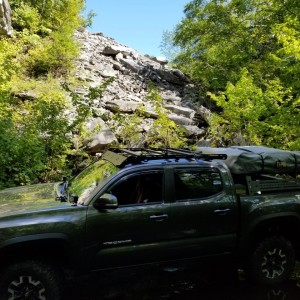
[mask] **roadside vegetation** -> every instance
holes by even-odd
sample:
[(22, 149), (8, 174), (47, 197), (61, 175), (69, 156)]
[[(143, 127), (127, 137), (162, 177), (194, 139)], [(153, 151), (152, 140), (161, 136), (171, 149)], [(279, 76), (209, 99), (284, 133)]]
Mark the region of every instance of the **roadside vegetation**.
[(74, 29), (87, 24), (88, 20), (83, 18), (80, 14), (84, 8), (84, 0), (56, 0), (52, 1), (42, 0), (9, 0), (12, 11), (12, 24), (14, 31), (14, 36), (10, 38), (0, 37), (0, 149), (1, 153), (0, 162), (0, 188), (35, 182), (45, 182), (57, 178), (65, 168), (67, 155), (70, 148), (71, 142), (68, 134), (74, 129), (75, 124), (71, 124), (66, 113), (72, 104), (68, 101), (67, 94), (61, 86), (61, 82), (68, 82), (71, 78), (74, 58), (78, 55), (79, 47), (73, 39)]
[(210, 130), (209, 137), (216, 146), (232, 145), (236, 137), (242, 136), (247, 144), (262, 145), (285, 149), (296, 150), (300, 149), (300, 38), (300, 5), (298, 0), (270, 0), (266, 1), (254, 0), (193, 0), (186, 5), (184, 10), (185, 16), (172, 32), (165, 32), (161, 46), (167, 56), (184, 72), (189, 75), (199, 88), (199, 95), (204, 99), (213, 100), (217, 107), (216, 111), (210, 119)]

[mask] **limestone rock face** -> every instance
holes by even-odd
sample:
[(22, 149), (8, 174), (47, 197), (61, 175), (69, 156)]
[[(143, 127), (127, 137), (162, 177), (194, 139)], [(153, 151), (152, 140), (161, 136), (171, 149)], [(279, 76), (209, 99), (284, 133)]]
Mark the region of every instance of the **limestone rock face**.
[(3, 35), (12, 36), (11, 17), (11, 9), (8, 0), (0, 0), (0, 35)]
[[(149, 81), (158, 88), (169, 118), (185, 129), (186, 135), (190, 141), (199, 141), (205, 136), (211, 111), (202, 105), (203, 101), (199, 99), (197, 90), (187, 75), (169, 66), (167, 60), (163, 57), (156, 57), (147, 54), (143, 55), (131, 48), (121, 44), (109, 37), (105, 36), (101, 33), (92, 33), (83, 28), (75, 32), (75, 37), (81, 46), (80, 54), (76, 61), (76, 77), (82, 84), (78, 89), (81, 95), (86, 96), (90, 87), (96, 87), (109, 77), (115, 77), (113, 83), (109, 85), (102, 97), (93, 101), (93, 118), (86, 120), (86, 127), (89, 137), (84, 142), (84, 147), (95, 153), (101, 151), (111, 144), (117, 142), (118, 133), (122, 131), (111, 122), (115, 114), (124, 116), (135, 113), (138, 109), (140, 115), (142, 106), (143, 119), (136, 130), (142, 134), (147, 134), (158, 115), (153, 106), (146, 99)], [(11, 9), (8, 0), (0, 0), (0, 35), (12, 36), (11, 17)], [(14, 95), (24, 100), (34, 100), (36, 95), (28, 91)], [(141, 137), (139, 146), (142, 146), (143, 137)]]
[(93, 110), (99, 112), (95, 117), (102, 130), (92, 133), (85, 146), (93, 152), (99, 151), (111, 143), (116, 141), (116, 136), (120, 129), (111, 130), (105, 116), (112, 116), (112, 114), (132, 114), (143, 105), (144, 109), (144, 119), (137, 131), (147, 132), (157, 115), (150, 103), (145, 101), (149, 81), (153, 83), (159, 90), (169, 117), (173, 121), (184, 128), (188, 138), (197, 141), (206, 135), (207, 121), (211, 112), (206, 108), (202, 106), (196, 89), (188, 77), (179, 70), (169, 66), (167, 60), (161, 57), (156, 57), (148, 55), (143, 55), (133, 49), (119, 43), (113, 39), (105, 36), (101, 33), (92, 33), (83, 29), (74, 33), (81, 46), (81, 54), (77, 61), (76, 77), (84, 83), (82, 89), (87, 93), (89, 87), (98, 86), (102, 81), (112, 76), (116, 79), (109, 85), (102, 98), (95, 100)]

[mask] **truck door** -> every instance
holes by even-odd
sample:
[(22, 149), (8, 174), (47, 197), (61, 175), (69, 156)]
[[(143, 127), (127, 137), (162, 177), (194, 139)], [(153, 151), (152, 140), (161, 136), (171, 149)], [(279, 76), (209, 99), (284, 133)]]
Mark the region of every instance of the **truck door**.
[(101, 194), (108, 193), (118, 198), (119, 208), (103, 211), (99, 211), (90, 205), (88, 209), (87, 222), (87, 254), (91, 259), (90, 263), (92, 269), (97, 269), (139, 264), (162, 260), (165, 260), (168, 254), (168, 249), (166, 245), (163, 241), (169, 238), (167, 209), (170, 205), (165, 203), (164, 184), (164, 174), (162, 169), (156, 170), (132, 173), (123, 177), (101, 192)]
[(181, 241), (185, 241), (178, 244), (181, 249), (180, 253), (184, 256), (197, 256), (219, 254), (232, 251), (236, 244), (237, 235), (238, 213), (238, 209), (236, 200), (231, 190), (228, 190), (228, 180), (227, 183), (219, 169), (209, 167), (179, 167), (174, 169), (173, 174), (173, 199), (169, 213), (169, 218), (173, 225), (173, 237)]

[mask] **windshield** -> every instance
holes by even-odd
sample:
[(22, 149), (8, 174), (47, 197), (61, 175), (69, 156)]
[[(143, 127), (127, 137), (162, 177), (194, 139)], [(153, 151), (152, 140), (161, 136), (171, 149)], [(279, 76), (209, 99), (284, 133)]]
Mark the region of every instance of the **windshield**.
[(69, 195), (74, 194), (78, 196), (78, 203), (83, 205), (87, 204), (89, 197), (96, 187), (105, 183), (108, 178), (120, 170), (109, 162), (103, 160), (99, 160), (89, 166), (85, 169), (71, 181), (71, 185), (69, 188)]

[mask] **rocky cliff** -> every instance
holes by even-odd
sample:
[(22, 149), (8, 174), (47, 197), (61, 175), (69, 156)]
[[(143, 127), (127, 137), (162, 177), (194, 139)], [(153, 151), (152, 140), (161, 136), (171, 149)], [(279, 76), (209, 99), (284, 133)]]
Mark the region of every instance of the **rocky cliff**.
[[(94, 101), (92, 107), (94, 114), (92, 120), (87, 120), (86, 129), (91, 132), (84, 145), (90, 152), (98, 152), (119, 139), (118, 133), (119, 129), (113, 126), (111, 121), (116, 113), (123, 115), (133, 115), (143, 104), (144, 117), (137, 126), (142, 137), (146, 136), (157, 116), (155, 109), (151, 103), (145, 101), (150, 81), (158, 88), (169, 118), (184, 129), (185, 134), (190, 143), (194, 143), (200, 140), (205, 136), (208, 125), (208, 119), (211, 113), (203, 104), (198, 97), (197, 90), (188, 77), (179, 70), (172, 68), (164, 58), (141, 54), (135, 50), (119, 43), (110, 37), (106, 37), (101, 33), (91, 33), (84, 28), (75, 32), (75, 38), (79, 42), (81, 50), (76, 63), (76, 78), (83, 83), (76, 91), (84, 97), (88, 92), (90, 87), (96, 87), (112, 76), (115, 80), (110, 84), (102, 97)], [(11, 12), (8, 0), (0, 0), (0, 35), (12, 36), (12, 30), (10, 16)], [(138, 146), (143, 146), (144, 138), (139, 139)], [(23, 99), (29, 96), (21, 93), (19, 96)], [(118, 124), (119, 128), (123, 124)]]
[(0, 0), (0, 35), (5, 35), (10, 36), (12, 35), (11, 18), (11, 11), (10, 6), (8, 0)]
[[(197, 91), (187, 76), (177, 69), (170, 67), (164, 59), (141, 54), (109, 37), (105, 37), (102, 33), (92, 33), (83, 29), (74, 33), (81, 46), (81, 53), (76, 63), (77, 67), (76, 77), (83, 82), (81, 93), (86, 94), (89, 87), (95, 87), (109, 77), (116, 78), (106, 91), (103, 97), (94, 101), (94, 118), (87, 123), (88, 130), (94, 130), (87, 146), (91, 151), (97, 152), (118, 138), (116, 132), (112, 130), (104, 116), (108, 116), (117, 112), (123, 114), (133, 114), (141, 103), (145, 108), (145, 116), (140, 125), (141, 130), (146, 135), (152, 120), (157, 117), (151, 104), (145, 101), (149, 82), (153, 82), (159, 91), (170, 119), (184, 128), (187, 138), (192, 141), (197, 141), (205, 135), (207, 126), (207, 120), (210, 114), (209, 110), (203, 106), (197, 96)], [(97, 125), (101, 129), (94, 132)]]

